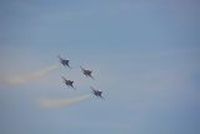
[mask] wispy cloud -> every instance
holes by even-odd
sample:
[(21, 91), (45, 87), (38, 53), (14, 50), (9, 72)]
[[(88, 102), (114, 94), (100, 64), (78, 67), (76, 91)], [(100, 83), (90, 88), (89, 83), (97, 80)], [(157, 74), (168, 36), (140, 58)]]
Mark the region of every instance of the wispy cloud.
[(44, 108), (57, 108), (64, 107), (75, 104), (79, 103), (87, 99), (89, 99), (90, 95), (83, 95), (81, 96), (69, 99), (53, 99), (55, 100), (47, 99), (43, 99), (39, 100), (40, 107), (41, 106)]
[(28, 74), (13, 76), (7, 76), (3, 78), (1, 78), (1, 83), (8, 85), (20, 85), (28, 83), (32, 81), (34, 81), (42, 78), (46, 76), (51, 72), (57, 69), (58, 67), (57, 65), (53, 65), (48, 67), (47, 67), (38, 71), (29, 73)]

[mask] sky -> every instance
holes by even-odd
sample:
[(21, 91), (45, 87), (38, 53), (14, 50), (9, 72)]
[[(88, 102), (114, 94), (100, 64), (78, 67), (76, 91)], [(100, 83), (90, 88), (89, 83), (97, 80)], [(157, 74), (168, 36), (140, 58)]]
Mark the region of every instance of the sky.
[[(0, 133), (5, 134), (98, 134), (106, 133), (113, 134), (199, 134), (200, 117), (199, 115), (200, 109), (200, 93), (199, 89), (200, 75), (200, 64), (199, 60), (200, 52), (199, 23), (200, 4), (198, 0), (103, 0), (99, 1), (95, 0), (76, 1), (68, 0), (0, 0), (0, 7), (0, 94)], [(51, 100), (66, 99), (72, 101), (77, 100), (71, 105), (66, 105), (61, 107), (47, 108), (40, 105), (40, 101), (44, 99)], [(83, 76), (79, 67), (80, 65), (93, 70), (95, 80), (90, 79)], [(90, 85), (102, 90), (105, 101), (97, 98), (91, 94)], [(72, 69), (64, 68), (59, 62), (57, 55), (70, 59)], [(75, 80), (74, 84), (77, 90), (70, 89), (64, 85), (61, 76)]]

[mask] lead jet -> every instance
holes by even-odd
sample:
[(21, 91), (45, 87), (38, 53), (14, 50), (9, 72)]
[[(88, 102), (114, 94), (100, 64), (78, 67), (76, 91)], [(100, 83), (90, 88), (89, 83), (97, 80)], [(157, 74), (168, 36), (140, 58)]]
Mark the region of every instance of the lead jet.
[(65, 84), (69, 87), (72, 87), (74, 90), (75, 88), (73, 85), (74, 81), (70, 80), (68, 80), (64, 77), (62, 75), (62, 79), (63, 79)]
[(61, 58), (62, 57), (58, 56), (59, 59), (61, 64), (66, 67), (66, 66), (70, 68), (72, 67), (69, 65), (69, 60)]
[(104, 97), (102, 95), (103, 91), (95, 89), (94, 87), (90, 87), (90, 89), (91, 89), (93, 94), (96, 96), (101, 98), (104, 99)]
[(81, 70), (86, 77), (89, 77), (93, 79), (95, 78), (92, 76), (92, 70), (85, 69), (81, 66), (80, 65)]

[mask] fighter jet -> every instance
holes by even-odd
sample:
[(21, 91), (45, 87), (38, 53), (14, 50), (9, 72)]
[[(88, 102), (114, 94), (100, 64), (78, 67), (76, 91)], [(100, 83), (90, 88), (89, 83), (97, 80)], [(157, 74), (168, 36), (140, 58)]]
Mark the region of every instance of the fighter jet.
[(72, 87), (74, 90), (75, 88), (73, 85), (74, 81), (68, 80), (64, 77), (62, 75), (62, 79), (63, 79), (65, 84), (69, 87)]
[(72, 67), (69, 65), (69, 60), (64, 59), (59, 56), (58, 57), (59, 59), (61, 64), (66, 67), (66, 66), (70, 68)]
[(104, 99), (104, 96), (103, 98), (102, 93), (103, 91), (95, 89), (94, 87), (90, 87), (90, 89), (91, 89), (93, 94), (96, 96), (101, 98)]
[(89, 77), (93, 79), (95, 78), (92, 76), (92, 70), (89, 70), (85, 69), (81, 66), (80, 65), (81, 70), (86, 77)]

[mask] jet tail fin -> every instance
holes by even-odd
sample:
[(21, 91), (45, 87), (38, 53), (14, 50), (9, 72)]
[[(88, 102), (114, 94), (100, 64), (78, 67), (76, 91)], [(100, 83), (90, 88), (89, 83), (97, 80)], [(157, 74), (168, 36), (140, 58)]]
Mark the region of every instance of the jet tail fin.
[(101, 96), (99, 97), (104, 100), (105, 100), (105, 97)]
[(65, 81), (66, 81), (66, 78), (63, 76), (60, 77)]
[(60, 55), (57, 55), (57, 58), (61, 60), (62, 59)]
[(96, 79), (91, 75), (89, 77), (93, 79), (94, 80)]
[(80, 67), (83, 72), (84, 69), (81, 65)]
[(90, 89), (93, 91), (97, 90), (93, 87), (91, 86), (90, 86)]
[(69, 65), (66, 66), (70, 69), (71, 69), (73, 68)]

